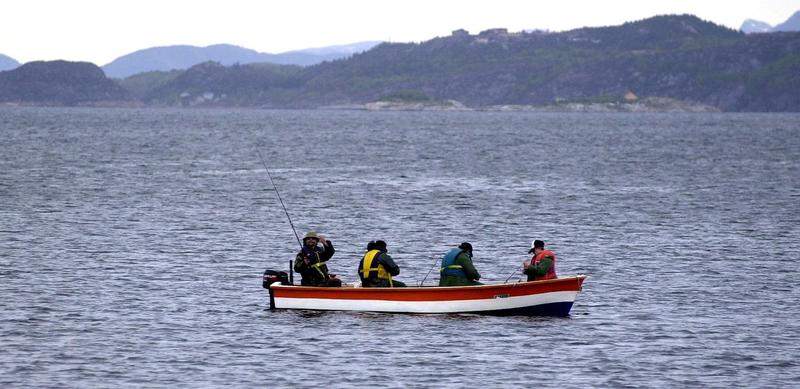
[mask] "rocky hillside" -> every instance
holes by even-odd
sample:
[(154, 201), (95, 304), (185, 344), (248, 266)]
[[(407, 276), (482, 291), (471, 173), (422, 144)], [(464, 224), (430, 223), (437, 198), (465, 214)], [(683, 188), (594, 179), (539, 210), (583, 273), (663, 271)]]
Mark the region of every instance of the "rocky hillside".
[(296, 65), (283, 65), (263, 64), (235, 65), (227, 67), (215, 62), (208, 62), (192, 67), (186, 71), (173, 73), (153, 72), (146, 75), (137, 76), (121, 81), (122, 85), (128, 87), (134, 79), (145, 77), (148, 80), (137, 80), (141, 88), (135, 90), (136, 96), (151, 105), (166, 106), (187, 106), (206, 105), (229, 106), (286, 107), (295, 107), (302, 106), (298, 92), (303, 86), (300, 76), (303, 68)]

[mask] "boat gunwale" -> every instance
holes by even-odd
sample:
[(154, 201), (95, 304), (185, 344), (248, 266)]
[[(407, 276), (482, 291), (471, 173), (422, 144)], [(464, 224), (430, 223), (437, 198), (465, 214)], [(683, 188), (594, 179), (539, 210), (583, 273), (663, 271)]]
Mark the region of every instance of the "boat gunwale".
[(567, 291), (580, 291), (584, 280), (588, 276), (582, 275), (560, 277), (556, 279), (497, 284), (491, 284), (460, 286), (416, 286), (401, 288), (394, 288), (380, 287), (376, 288), (350, 287), (316, 287), (276, 284), (270, 285), (270, 292), (277, 298), (303, 299), (307, 298), (341, 300), (369, 300), (428, 301), (473, 300), (523, 296), (528, 295)]

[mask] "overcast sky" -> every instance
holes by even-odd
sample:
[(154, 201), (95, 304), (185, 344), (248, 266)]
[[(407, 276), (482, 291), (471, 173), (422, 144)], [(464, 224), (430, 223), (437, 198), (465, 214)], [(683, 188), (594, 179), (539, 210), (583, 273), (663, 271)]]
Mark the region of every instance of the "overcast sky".
[(61, 59), (92, 62), (103, 65), (122, 55), (148, 47), (181, 44), (204, 46), (220, 43), (228, 43), (270, 53), (374, 40), (401, 42), (417, 42), (451, 34), (452, 30), (463, 28), (474, 34), (489, 28), (507, 28), (511, 31), (530, 29), (566, 30), (586, 26), (615, 25), (660, 14), (690, 13), (719, 24), (738, 29), (745, 19), (752, 18), (775, 25), (784, 21), (800, 8), (800, 0), (558, 0), (550, 1), (528, 0), (393, 0), (333, 0), (323, 1), (301, 0), (220, 0), (3, 0), (0, 4), (0, 52), (22, 62)]

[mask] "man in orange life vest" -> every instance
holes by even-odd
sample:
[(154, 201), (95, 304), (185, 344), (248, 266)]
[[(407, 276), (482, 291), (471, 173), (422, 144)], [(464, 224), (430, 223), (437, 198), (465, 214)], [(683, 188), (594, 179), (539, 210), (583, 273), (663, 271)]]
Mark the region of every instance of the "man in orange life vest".
[(545, 243), (540, 240), (534, 240), (528, 253), (533, 253), (531, 260), (523, 262), (524, 273), (528, 276), (527, 281), (534, 281), (552, 279), (557, 278), (556, 271), (556, 257), (555, 253), (544, 248)]

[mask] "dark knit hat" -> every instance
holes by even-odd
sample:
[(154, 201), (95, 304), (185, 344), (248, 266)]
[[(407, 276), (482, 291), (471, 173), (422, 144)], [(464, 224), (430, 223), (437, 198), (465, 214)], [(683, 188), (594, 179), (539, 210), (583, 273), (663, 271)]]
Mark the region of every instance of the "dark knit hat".
[(387, 251), (387, 244), (385, 241), (381, 240), (376, 240), (373, 245), (373, 248), (382, 251)]
[(472, 252), (473, 250), (472, 245), (468, 242), (463, 242), (457, 247), (460, 249), (465, 251)]

